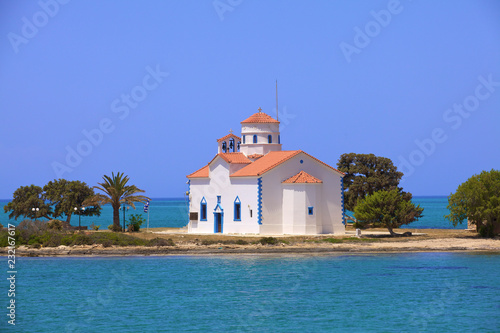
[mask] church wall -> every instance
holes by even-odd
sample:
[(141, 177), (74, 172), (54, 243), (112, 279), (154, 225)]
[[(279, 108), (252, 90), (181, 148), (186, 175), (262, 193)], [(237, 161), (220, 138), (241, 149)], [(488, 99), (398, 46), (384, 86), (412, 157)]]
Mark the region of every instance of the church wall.
[[(341, 193), (341, 176), (329, 168), (316, 161), (305, 154), (301, 153), (268, 172), (262, 176), (263, 182), (263, 219), (261, 229), (261, 233), (268, 234), (280, 234), (284, 232), (283, 223), (283, 202), (283, 181), (296, 174), (302, 170), (323, 181), (322, 185), (316, 187), (314, 191), (314, 197), (316, 202), (314, 206), (315, 216), (315, 222), (314, 232), (312, 226), (307, 228), (308, 233), (334, 233), (345, 234), (345, 228), (342, 222)], [(310, 200), (313, 197), (312, 190), (308, 193)], [(294, 197), (294, 202), (289, 205), (294, 205), (297, 197)], [(307, 186), (313, 184), (304, 184)]]
[[(254, 178), (247, 178), (229, 179), (229, 167), (228, 163), (221, 159), (217, 159), (210, 165), (210, 178), (202, 179), (191, 179), (190, 190), (190, 212), (198, 212), (198, 221), (190, 221), (188, 228), (188, 232), (197, 233), (214, 233), (214, 210), (217, 205), (217, 196), (221, 196), (221, 202), (220, 204), (224, 211), (223, 220), (223, 233), (259, 233), (257, 198), (257, 180)], [(241, 221), (234, 221), (234, 203), (237, 195), (241, 203)], [(207, 221), (200, 221), (201, 214), (200, 209), (200, 204), (203, 196), (207, 203)], [(252, 217), (250, 217), (250, 210), (252, 210)]]

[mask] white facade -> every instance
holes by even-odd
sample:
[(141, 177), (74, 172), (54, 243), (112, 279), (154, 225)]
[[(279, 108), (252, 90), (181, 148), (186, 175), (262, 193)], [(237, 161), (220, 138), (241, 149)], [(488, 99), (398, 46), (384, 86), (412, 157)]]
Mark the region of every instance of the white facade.
[[(260, 111), (242, 122), (242, 138), (230, 134), (218, 140), (218, 154), (203, 168), (187, 176), (189, 180), (189, 204), (190, 220), (187, 232), (194, 233), (259, 234), (269, 235), (292, 234), (345, 234), (343, 207), (342, 173), (302, 151), (282, 151), (279, 130), (279, 122)], [(229, 152), (227, 140), (234, 140), (234, 149)]]

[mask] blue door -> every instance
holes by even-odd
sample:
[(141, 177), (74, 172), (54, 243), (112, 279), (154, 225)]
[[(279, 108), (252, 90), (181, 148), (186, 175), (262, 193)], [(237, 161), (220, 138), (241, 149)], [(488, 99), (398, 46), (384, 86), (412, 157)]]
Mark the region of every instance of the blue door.
[(222, 213), (214, 213), (215, 220), (215, 224), (214, 229), (215, 229), (215, 233), (222, 233), (223, 229), (222, 228)]

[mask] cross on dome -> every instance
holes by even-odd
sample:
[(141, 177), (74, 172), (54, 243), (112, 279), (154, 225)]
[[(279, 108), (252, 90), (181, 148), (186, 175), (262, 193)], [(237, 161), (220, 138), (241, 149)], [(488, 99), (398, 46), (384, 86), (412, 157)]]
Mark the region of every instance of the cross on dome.
[(258, 110), (260, 114), (262, 110), (260, 106), (258, 109)]
[(232, 127), (229, 131), (230, 134), (234, 134), (233, 133)]

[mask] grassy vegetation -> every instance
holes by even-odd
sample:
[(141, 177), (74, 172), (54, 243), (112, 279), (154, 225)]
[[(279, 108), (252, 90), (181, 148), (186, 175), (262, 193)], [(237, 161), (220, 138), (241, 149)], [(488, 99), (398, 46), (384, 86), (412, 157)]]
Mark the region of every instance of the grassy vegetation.
[[(60, 230), (56, 228), (52, 228), (45, 223), (41, 222), (27, 221), (22, 221), (16, 229), (15, 239), (17, 245), (26, 245), (37, 248), (42, 247), (56, 247), (62, 245), (70, 246), (79, 245), (101, 245), (105, 247), (116, 246), (175, 246), (174, 242), (170, 239), (165, 239), (157, 238), (149, 240), (139, 238), (121, 233), (101, 232), (86, 233)], [(8, 233), (6, 228), (0, 231), (0, 247), (4, 247), (8, 246)]]
[(282, 242), (276, 238), (272, 237), (263, 237), (257, 242), (263, 245), (276, 245)]
[(249, 244), (248, 242), (242, 239), (237, 239), (219, 240), (205, 239), (201, 241), (201, 245), (211, 245), (215, 244), (228, 245), (234, 244), (239, 245), (245, 245)]
[(346, 238), (325, 238), (319, 241), (322, 242), (326, 242), (335, 244), (339, 243), (354, 242), (373, 242), (378, 241), (377, 239), (369, 238), (361, 238), (353, 237), (350, 237)]

